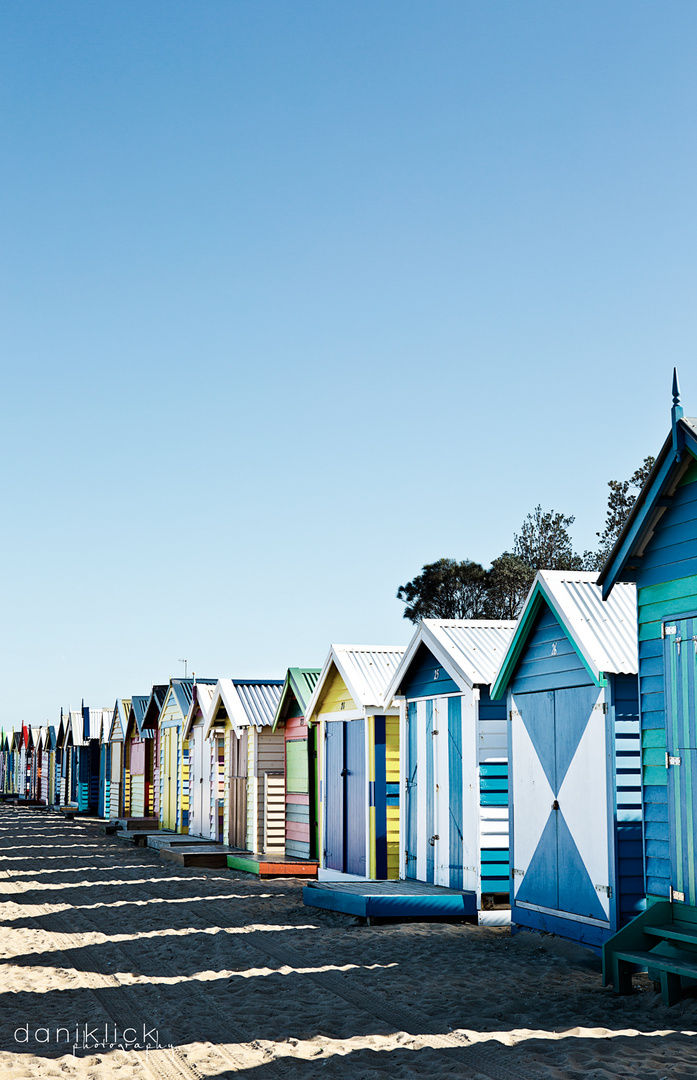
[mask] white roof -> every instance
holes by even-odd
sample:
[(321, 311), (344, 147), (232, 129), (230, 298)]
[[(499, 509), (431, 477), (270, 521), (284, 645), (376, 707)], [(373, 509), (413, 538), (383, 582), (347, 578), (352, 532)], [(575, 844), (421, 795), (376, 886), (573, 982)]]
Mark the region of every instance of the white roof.
[(108, 730), (107, 742), (123, 741), (127, 727), (131, 699), (127, 698), (120, 698), (116, 701), (112, 716), (110, 726)]
[(391, 699), (397, 692), (421, 644), (428, 648), (462, 690), (468, 687), (491, 684), (512, 638), (516, 625), (515, 621), (495, 620), (448, 620), (424, 619), (420, 623), (387, 690), (386, 699)]
[(371, 709), (379, 710), (389, 707), (391, 699), (387, 698), (385, 693), (406, 650), (406, 646), (365, 646), (336, 644), (332, 645), (306, 710), (306, 718), (310, 718), (316, 710), (325, 683), (333, 665), (337, 668), (356, 706), (369, 714)]
[(195, 683), (192, 689), (192, 700), (186, 720), (183, 733), (183, 738), (188, 738), (191, 728), (198, 718), (198, 713), (200, 709), (201, 718), (205, 729), (207, 729), (212, 710), (213, 702), (217, 686), (210, 683)]
[(494, 692), (498, 694), (512, 674), (517, 655), (531, 628), (530, 619), (535, 610), (536, 598), (541, 595), (549, 604), (595, 679), (599, 681), (601, 674), (610, 673), (636, 674), (638, 670), (638, 648), (636, 586), (632, 583), (616, 583), (607, 600), (603, 600), (601, 589), (596, 583), (599, 574), (589, 572), (541, 570), (537, 574), (520, 615), (512, 643), (503, 659), (496, 676)]
[(602, 600), (601, 588), (596, 583), (598, 573), (541, 570), (535, 578), (553, 601), (554, 606), (565, 627), (594, 672), (634, 674), (638, 672), (638, 641), (636, 587), (633, 583), (618, 583), (607, 600)]

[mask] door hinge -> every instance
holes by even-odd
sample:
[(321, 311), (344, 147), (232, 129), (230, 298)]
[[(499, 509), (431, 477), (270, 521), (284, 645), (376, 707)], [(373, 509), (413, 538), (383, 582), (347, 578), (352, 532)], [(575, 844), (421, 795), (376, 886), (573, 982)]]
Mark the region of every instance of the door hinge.
[(525, 871), (518, 869), (512, 868), (511, 871), (511, 877), (513, 877), (520, 876), (520, 877), (524, 876), (525, 872)]
[(662, 626), (662, 638), (664, 638), (668, 635), (675, 635), (677, 632), (677, 626), (673, 625), (667, 627), (664, 623)]
[(603, 714), (607, 714), (609, 710), (609, 706), (607, 702), (603, 702)]
[(666, 750), (665, 757), (665, 768), (667, 769), (672, 766), (681, 766), (681, 756), (671, 756)]
[(595, 886), (596, 892), (605, 894), (608, 898), (612, 898), (613, 892), (612, 887), (608, 885), (604, 886), (597, 885)]
[(671, 902), (676, 901), (681, 902), (685, 902), (685, 896), (684, 892), (677, 891), (670, 885), (669, 894), (669, 898)]

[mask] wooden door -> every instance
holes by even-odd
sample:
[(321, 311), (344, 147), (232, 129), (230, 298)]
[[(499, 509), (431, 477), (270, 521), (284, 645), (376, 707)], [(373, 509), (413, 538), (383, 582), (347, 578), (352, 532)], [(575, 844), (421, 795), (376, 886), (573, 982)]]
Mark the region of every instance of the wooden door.
[(162, 761), (163, 773), (161, 782), (162, 790), (162, 824), (164, 828), (176, 830), (177, 786), (177, 727), (168, 727), (162, 731)]
[(366, 772), (365, 719), (353, 721), (331, 721), (326, 723), (325, 740), (325, 778), (326, 782), (325, 811), (326, 820), (325, 839), (325, 867), (358, 876), (367, 875), (366, 802)]
[(247, 844), (247, 734), (243, 734), (238, 738), (232, 730), (227, 735), (228, 752), (230, 764), (228, 799), (228, 845), (245, 851)]
[(695, 681), (697, 677), (697, 616), (666, 622), (664, 632), (665, 691), (668, 800), (672, 898), (674, 902), (697, 906), (697, 870), (695, 858), (695, 836), (697, 829), (697, 725)]
[(612, 784), (603, 691), (592, 685), (568, 689), (514, 695), (511, 721), (514, 825), (513, 836), (513, 892), (516, 905), (610, 927), (610, 880), (614, 846), (610, 845), (608, 811), (608, 784)]

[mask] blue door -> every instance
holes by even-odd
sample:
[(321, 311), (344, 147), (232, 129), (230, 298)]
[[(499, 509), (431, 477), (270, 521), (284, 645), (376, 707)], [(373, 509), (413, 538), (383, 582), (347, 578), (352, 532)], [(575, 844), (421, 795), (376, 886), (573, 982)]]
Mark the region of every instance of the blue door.
[(417, 879), (418, 859), (417, 845), (418, 833), (418, 791), (417, 787), (418, 777), (417, 724), (417, 705), (414, 701), (407, 704), (406, 731), (407, 735), (406, 744), (406, 790), (405, 803), (406, 825), (406, 849), (405, 872), (406, 878)]
[(346, 872), (362, 876), (366, 876), (366, 767), (365, 720), (361, 719), (342, 723), (345, 730), (345, 820), (346, 846)]
[(608, 787), (612, 782), (603, 689), (591, 685), (546, 692), (514, 694), (511, 722), (514, 818), (512, 872), (515, 905), (532, 910), (569, 915), (580, 921), (609, 927), (613, 919), (610, 908), (612, 851), (609, 842)]
[(325, 864), (327, 868), (345, 872), (344, 809), (344, 778), (342, 774), (344, 767), (344, 724), (340, 722), (327, 722), (325, 732), (325, 791), (326, 825)]
[(695, 681), (697, 677), (697, 617), (665, 622), (664, 631), (664, 652), (666, 700), (666, 724), (668, 807), (670, 842), (672, 900), (697, 906), (697, 892), (695, 858), (695, 835), (697, 824), (697, 728)]
[(366, 778), (365, 720), (327, 722), (325, 732), (326, 839), (325, 844), (325, 866), (329, 869), (361, 876), (366, 876)]

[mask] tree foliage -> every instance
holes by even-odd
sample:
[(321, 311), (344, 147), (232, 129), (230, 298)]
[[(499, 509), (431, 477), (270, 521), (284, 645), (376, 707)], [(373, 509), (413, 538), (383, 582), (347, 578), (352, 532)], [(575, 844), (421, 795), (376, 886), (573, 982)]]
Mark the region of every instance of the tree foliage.
[(603, 531), (597, 533), (599, 544), (597, 552), (586, 551), (582, 557), (575, 552), (569, 530), (575, 519), (555, 510), (543, 511), (540, 504), (525, 518), (518, 533), (514, 534), (513, 550), (504, 552), (492, 562), (488, 572), (478, 563), (468, 559), (460, 561), (444, 558), (424, 566), (420, 574), (398, 590), (397, 597), (405, 604), (404, 617), (415, 623), (422, 618), (495, 619), (515, 619), (519, 614), (536, 572), (542, 569), (571, 570), (599, 570), (604, 563), (654, 463), (654, 458), (649, 456), (627, 481), (610, 481), (606, 519)]
[(568, 530), (575, 520), (574, 516), (567, 516), (555, 511), (543, 511), (539, 503), (533, 512), (528, 514), (521, 527), (520, 533), (514, 535), (514, 554), (534, 572), (541, 569), (571, 570), (583, 568), (583, 559), (574, 553), (572, 541)]
[(598, 551), (588, 554), (588, 563), (592, 569), (601, 569), (610, 553), (645, 481), (655, 461), (654, 457), (649, 455), (627, 481), (612, 480), (608, 482), (609, 491), (605, 524), (603, 531), (596, 533), (599, 539)]
[(486, 614), (488, 618), (511, 620), (517, 618), (534, 577), (534, 572), (519, 556), (506, 552), (494, 560), (487, 576), (487, 597)]
[(485, 615), (487, 573), (480, 564), (467, 559), (459, 562), (453, 559), (442, 558), (436, 562), (424, 565), (420, 575), (398, 589), (396, 597), (405, 603), (404, 617), (416, 623), (423, 618), (456, 619), (472, 619), (481, 618)]

